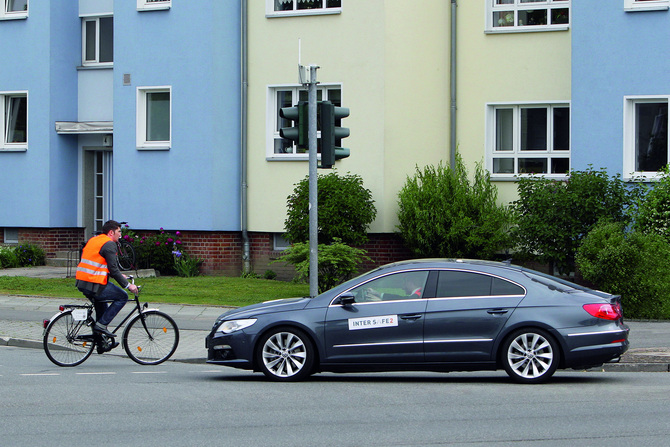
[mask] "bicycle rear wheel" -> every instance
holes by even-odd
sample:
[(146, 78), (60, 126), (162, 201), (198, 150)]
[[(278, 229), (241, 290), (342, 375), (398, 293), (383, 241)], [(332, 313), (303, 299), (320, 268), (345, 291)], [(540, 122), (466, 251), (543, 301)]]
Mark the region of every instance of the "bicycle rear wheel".
[(130, 242), (124, 239), (118, 239), (118, 258), (119, 268), (124, 271), (130, 270), (135, 268), (136, 257), (134, 249)]
[(145, 365), (157, 365), (170, 358), (176, 350), (179, 342), (179, 332), (176, 324), (172, 318), (163, 312), (152, 310), (136, 316), (128, 323), (123, 335), (123, 347), (130, 358), (137, 363)]
[(43, 344), (44, 350), (48, 358), (55, 364), (59, 366), (66, 367), (79, 365), (83, 362), (92, 354), (95, 344), (92, 328), (86, 325), (86, 320), (77, 321), (73, 319), (71, 310), (70, 312), (64, 312), (54, 318), (47, 326), (43, 339)]

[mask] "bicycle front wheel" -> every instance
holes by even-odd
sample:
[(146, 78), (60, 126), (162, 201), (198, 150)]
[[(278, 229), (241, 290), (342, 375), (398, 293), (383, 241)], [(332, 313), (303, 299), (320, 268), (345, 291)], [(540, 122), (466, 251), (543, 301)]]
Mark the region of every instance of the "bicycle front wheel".
[(176, 350), (179, 342), (179, 332), (176, 324), (172, 318), (163, 312), (151, 310), (136, 316), (128, 323), (123, 335), (123, 347), (129, 357), (137, 363), (145, 365), (157, 365), (170, 358)]
[(86, 325), (86, 320), (77, 321), (73, 319), (72, 312), (64, 312), (54, 318), (47, 326), (43, 339), (43, 344), (44, 350), (48, 358), (55, 364), (59, 366), (66, 367), (79, 365), (83, 362), (92, 354), (95, 344), (92, 328)]
[(124, 239), (119, 239), (118, 244), (118, 258), (119, 268), (124, 271), (130, 270), (135, 268), (136, 257), (134, 249), (130, 242)]

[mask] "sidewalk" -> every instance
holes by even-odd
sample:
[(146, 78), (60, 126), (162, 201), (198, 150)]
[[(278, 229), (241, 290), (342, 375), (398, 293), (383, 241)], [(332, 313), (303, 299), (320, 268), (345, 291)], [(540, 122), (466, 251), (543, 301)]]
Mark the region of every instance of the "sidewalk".
[[(59, 304), (85, 304), (90, 301), (83, 299), (38, 297), (11, 295), (0, 295), (0, 345), (42, 349), (43, 319), (49, 319), (58, 312)], [(201, 306), (155, 303), (149, 302), (149, 308), (157, 308), (171, 316), (178, 326), (180, 338), (177, 350), (170, 360), (174, 361), (204, 363), (207, 357), (205, 346), (205, 337), (210, 331), (217, 317), (230, 308), (215, 306)], [(41, 266), (35, 267), (8, 269), (0, 269), (0, 276), (24, 276), (44, 278), (66, 278), (68, 268)], [(141, 271), (131, 274), (141, 277), (152, 276), (152, 272)], [(121, 348), (104, 355), (126, 355)], [(121, 318), (127, 314), (129, 308), (124, 308), (116, 319)], [(40, 317), (30, 321), (26, 321), (25, 315), (34, 315)], [(25, 317), (16, 317), (21, 314)]]
[[(50, 319), (57, 311), (60, 304), (88, 303), (87, 300), (35, 297), (12, 295), (0, 295), (0, 345), (6, 345), (42, 349), (43, 319)], [(659, 372), (670, 372), (670, 322), (662, 321), (626, 321), (631, 329), (630, 338), (631, 346), (619, 363), (605, 364), (598, 370), (636, 372), (640, 371)], [(172, 304), (150, 304), (150, 308), (158, 308), (173, 317), (180, 330), (180, 339), (178, 349), (171, 359), (174, 361), (204, 363), (206, 359), (205, 338), (210, 331), (215, 319), (229, 308), (216, 306), (203, 306)], [(66, 278), (66, 267), (31, 267), (19, 269), (0, 269), (0, 276), (25, 276), (49, 278)], [(29, 313), (40, 316), (36, 321), (26, 321), (14, 316)], [(116, 355), (125, 355), (122, 350), (117, 349), (110, 354)], [(126, 315), (123, 310), (120, 315)]]

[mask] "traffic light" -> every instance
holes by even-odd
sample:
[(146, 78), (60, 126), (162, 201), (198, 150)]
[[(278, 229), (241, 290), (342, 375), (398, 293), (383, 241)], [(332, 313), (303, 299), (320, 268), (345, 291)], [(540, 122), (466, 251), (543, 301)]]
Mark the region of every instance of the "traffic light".
[(336, 121), (348, 117), (350, 112), (348, 108), (334, 106), (330, 101), (324, 101), (319, 104), (319, 117), (321, 133), (321, 168), (329, 169), (332, 168), (336, 160), (349, 157), (350, 153), (349, 149), (335, 146), (336, 140), (338, 141), (349, 136), (350, 132), (348, 128), (338, 127), (335, 126)]
[(289, 127), (281, 127), (279, 131), (281, 137), (287, 139), (294, 141), (300, 149), (307, 150), (309, 145), (308, 142), (308, 103), (305, 101), (300, 101), (297, 106), (280, 108), (279, 117), (295, 122), (295, 126)]

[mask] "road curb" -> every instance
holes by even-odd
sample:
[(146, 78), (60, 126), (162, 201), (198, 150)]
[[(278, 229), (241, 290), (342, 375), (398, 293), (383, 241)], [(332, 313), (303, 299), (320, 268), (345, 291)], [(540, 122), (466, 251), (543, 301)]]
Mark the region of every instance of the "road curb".
[[(2, 336), (0, 339), (0, 346), (5, 346), (35, 349), (43, 349), (43, 342), (40, 341)], [(174, 362), (196, 364), (206, 364), (206, 358), (176, 358), (172, 357), (166, 362)], [(114, 352), (105, 354), (107, 355), (112, 355), (122, 357), (128, 357), (125, 353), (120, 353)]]
[[(666, 356), (662, 356), (652, 358), (649, 356), (645, 356), (646, 361), (634, 362), (607, 363), (599, 367), (589, 369), (586, 371), (619, 372), (670, 372), (670, 364)], [(0, 339), (0, 346), (7, 346), (36, 349), (43, 349), (43, 345), (42, 341), (2, 336)], [(172, 357), (168, 362), (173, 362), (197, 364), (206, 364), (206, 358), (176, 358)], [(106, 355), (114, 355), (122, 357), (128, 357), (123, 353), (112, 353)]]

